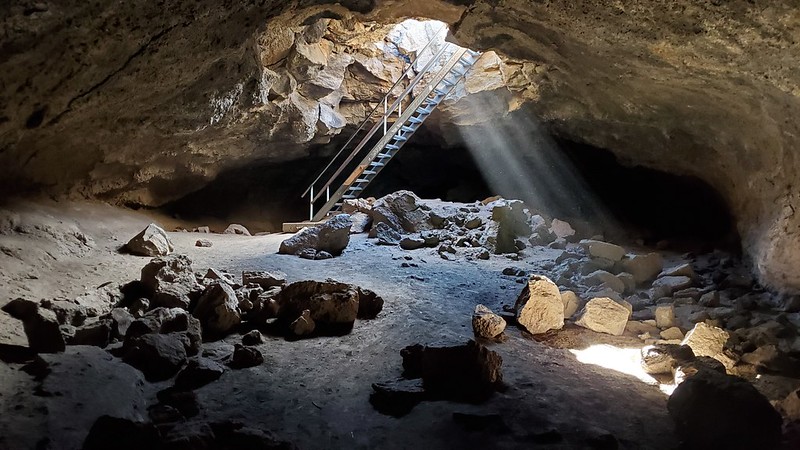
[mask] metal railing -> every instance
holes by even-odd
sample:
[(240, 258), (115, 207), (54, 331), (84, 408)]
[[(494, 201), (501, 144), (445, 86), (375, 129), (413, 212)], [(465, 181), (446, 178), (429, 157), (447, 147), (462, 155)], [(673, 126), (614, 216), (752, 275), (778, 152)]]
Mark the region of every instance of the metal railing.
[[(303, 193), (301, 198), (309, 197), (310, 221), (314, 216), (314, 203), (324, 195), (327, 203), (331, 197), (330, 187), (353, 160), (358, 155), (381, 128), (384, 136), (389, 128), (389, 119), (396, 110), (399, 118), (403, 112), (402, 104), (405, 99), (421, 81), (440, 59), (453, 45), (446, 42), (430, 59), (421, 70), (417, 67), (417, 74), (390, 105), (389, 100), (393, 93), (418, 65), (419, 60), (432, 45), (445, 28), (444, 24), (418, 53), (408, 67), (388, 91), (380, 103), (375, 106), (352, 135)], [(326, 176), (360, 133), (372, 122), (375, 122), (366, 134), (338, 165), (336, 169), (330, 176)], [(383, 111), (378, 118), (376, 115), (383, 105)], [(328, 180), (323, 184), (318, 186), (319, 182), (324, 179)]]

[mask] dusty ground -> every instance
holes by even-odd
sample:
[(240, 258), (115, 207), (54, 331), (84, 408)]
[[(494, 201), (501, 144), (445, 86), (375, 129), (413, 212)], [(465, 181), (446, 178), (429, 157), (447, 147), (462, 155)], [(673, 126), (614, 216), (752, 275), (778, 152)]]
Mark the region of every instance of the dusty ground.
[[(614, 370), (580, 362), (573, 352), (539, 343), (510, 326), (506, 343), (489, 345), (502, 356), (504, 378), (509, 388), (480, 406), (445, 402), (424, 402), (400, 420), (376, 412), (368, 402), (372, 383), (395, 378), (401, 374), (400, 349), (413, 343), (463, 342), (472, 337), (470, 317), (476, 303), (482, 303), (499, 312), (514, 302), (523, 285), (500, 272), (510, 266), (532, 269), (556, 258), (561, 251), (542, 248), (528, 250), (522, 262), (495, 255), (488, 261), (444, 261), (432, 250), (403, 251), (398, 248), (377, 246), (364, 235), (355, 235), (342, 257), (315, 262), (275, 253), (286, 235), (244, 236), (170, 232), (177, 252), (189, 255), (197, 272), (212, 267), (238, 274), (243, 270), (281, 270), (291, 281), (332, 278), (374, 290), (386, 300), (384, 309), (375, 321), (358, 321), (352, 334), (291, 342), (271, 336), (259, 347), (266, 359), (264, 365), (242, 370), (227, 370), (220, 380), (197, 390), (202, 419), (234, 418), (268, 430), (302, 448), (512, 448), (538, 445), (542, 448), (601, 448), (612, 434), (623, 448), (676, 448), (672, 422), (667, 415), (665, 395), (656, 386)], [(13, 205), (19, 225), (45, 224), (28, 232), (0, 235), (0, 304), (18, 296), (33, 298), (75, 297), (109, 282), (126, 282), (136, 279), (147, 258), (119, 254), (116, 249), (154, 218), (100, 204), (55, 204), (29, 203)], [(137, 371), (95, 348), (69, 347), (67, 353), (53, 357), (54, 368), (41, 387), (17, 362), (0, 362), (0, 449), (79, 448), (90, 424), (101, 414), (146, 418), (145, 405), (154, 403), (155, 392), (169, 384), (152, 385), (143, 381)], [(642, 343), (629, 337), (611, 338), (569, 326), (562, 336), (579, 350), (598, 342), (637, 349)], [(452, 419), (453, 413), (499, 414), (505, 425), (471, 432)], [(3, 313), (0, 343), (8, 345), (24, 341), (20, 325)], [(215, 353), (241, 340), (236, 333), (219, 342), (206, 344), (206, 352)], [(612, 348), (602, 358), (607, 365), (614, 365), (612, 357), (631, 353)], [(211, 249), (193, 246), (198, 237), (213, 241)]]

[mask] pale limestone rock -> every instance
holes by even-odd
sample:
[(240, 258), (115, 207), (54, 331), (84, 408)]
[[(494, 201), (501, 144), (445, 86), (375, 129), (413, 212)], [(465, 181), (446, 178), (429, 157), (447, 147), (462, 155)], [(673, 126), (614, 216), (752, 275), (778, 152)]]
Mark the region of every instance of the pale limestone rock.
[(573, 228), (568, 222), (557, 219), (553, 219), (551, 224), (550, 231), (558, 238), (567, 239), (572, 237), (577, 233)]
[(588, 239), (580, 241), (580, 244), (588, 251), (590, 255), (594, 257), (607, 259), (615, 262), (621, 260), (625, 254), (625, 249), (617, 245), (597, 240)]
[(624, 285), (624, 293), (629, 294), (633, 293), (636, 288), (636, 282), (634, 277), (631, 273), (623, 272), (616, 275), (616, 276)]
[(564, 306), (558, 286), (545, 276), (531, 275), (528, 284), (517, 299), (516, 306), (517, 322), (532, 334), (539, 334), (554, 329), (562, 329), (564, 322)]
[(684, 335), (680, 328), (674, 326), (661, 331), (660, 334), (661, 338), (668, 341), (679, 341), (683, 339)]
[(664, 269), (658, 277), (675, 276), (683, 276), (691, 278), (697, 277), (690, 263), (684, 263), (668, 268)]
[(689, 345), (697, 356), (707, 356), (716, 359), (724, 364), (728, 368), (732, 367), (735, 363), (732, 359), (723, 353), (724, 346), (729, 338), (729, 333), (719, 328), (710, 326), (702, 322), (696, 324), (694, 328), (688, 332), (682, 342), (682, 345)]
[(567, 319), (571, 317), (576, 313), (579, 306), (579, 297), (572, 291), (561, 291), (561, 299), (564, 306), (564, 318)]
[(695, 356), (690, 347), (671, 344), (657, 344), (653, 345), (648, 345), (642, 348), (641, 352), (642, 362), (642, 368), (649, 374), (671, 374), (674, 368), (684, 362), (692, 360)]
[(625, 283), (612, 273), (602, 270), (598, 270), (593, 272), (587, 276), (587, 284), (594, 286), (605, 284), (605, 285), (614, 291), (620, 294), (625, 291)]
[(656, 324), (659, 328), (663, 329), (670, 328), (675, 326), (675, 322), (674, 305), (662, 305), (655, 308), (655, 316)]
[(625, 259), (622, 262), (622, 266), (625, 272), (632, 274), (638, 286), (653, 279), (662, 271), (663, 265), (663, 259), (661, 255), (657, 253), (651, 253), (646, 255), (635, 255)]
[(155, 224), (151, 223), (145, 229), (130, 240), (126, 245), (126, 249), (131, 253), (135, 255), (156, 257), (157, 256), (166, 256), (175, 249), (165, 230)]
[(504, 319), (498, 315), (493, 313), (491, 310), (483, 305), (479, 304), (476, 307), (472, 317), (472, 323), (473, 331), (476, 336), (490, 339), (498, 336), (503, 332), (506, 326), (506, 323)]
[(579, 318), (575, 323), (578, 325), (594, 331), (618, 336), (623, 334), (631, 312), (624, 306), (609, 298), (592, 298), (584, 307)]
[(779, 403), (779, 406), (782, 411), (785, 418), (792, 421), (800, 421), (800, 389), (799, 389), (792, 392), (784, 399)]

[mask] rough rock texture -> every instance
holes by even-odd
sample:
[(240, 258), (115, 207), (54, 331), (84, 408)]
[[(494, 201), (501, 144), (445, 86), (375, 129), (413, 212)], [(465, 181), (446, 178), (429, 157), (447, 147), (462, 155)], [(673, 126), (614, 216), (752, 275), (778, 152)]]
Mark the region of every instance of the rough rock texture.
[(504, 330), (506, 326), (505, 320), (501, 317), (494, 313), (488, 308), (483, 305), (477, 305), (472, 317), (472, 326), (474, 334), (479, 337), (486, 338), (494, 338), (500, 335)]
[(368, 26), (353, 18), (347, 6), (383, 23), (398, 22), (401, 17), (431, 17), (455, 24), (454, 37), (472, 49), (496, 51), (479, 65), (497, 76), (466, 82), (465, 96), (442, 109), (457, 125), (476, 121), (469, 105), (483, 105), (481, 120), (492, 121), (513, 110), (532, 112), (548, 131), (560, 137), (612, 150), (620, 161), (702, 178), (718, 190), (733, 210), (746, 252), (763, 284), (784, 289), (800, 289), (799, 260), (800, 189), (795, 182), (800, 164), (794, 153), (800, 139), (800, 124), (788, 119), (800, 113), (800, 87), (797, 4), (792, 0), (779, 0), (768, 5), (742, 0), (701, 2), (641, 0), (631, 3), (551, 1), (346, 1), (324, 7), (338, 17), (318, 25), (319, 2), (244, 2), (231, 5), (207, 1), (169, 4), (81, 2), (45, 3), (6, 2), (2, 6), (3, 57), (0, 61), (0, 168), (5, 185), (24, 188), (40, 186), (57, 195), (66, 193), (154, 206), (199, 188), (225, 169), (240, 167), (258, 158), (272, 163), (305, 157), (310, 143), (327, 141), (347, 124), (353, 124), (399, 74), (401, 65), (384, 63), (384, 50), (376, 46), (392, 27)]
[(175, 249), (167, 234), (162, 228), (155, 224), (150, 224), (141, 232), (130, 240), (125, 247), (127, 251), (135, 255), (155, 257), (158, 256), (166, 256)]
[(141, 269), (141, 283), (150, 291), (152, 307), (171, 307), (188, 308), (193, 296), (200, 292), (201, 287), (197, 282), (191, 266), (191, 260), (184, 255), (170, 255), (170, 256), (155, 258)]
[(340, 255), (349, 242), (352, 223), (348, 214), (340, 214), (331, 218), (324, 223), (313, 227), (305, 228), (295, 235), (281, 243), (279, 253), (286, 254), (298, 255), (302, 252), (310, 249), (316, 252), (326, 252), (332, 255)]
[(593, 298), (587, 302), (580, 314), (576, 324), (594, 331), (619, 336), (623, 334), (626, 325), (631, 313), (626, 307), (609, 298)]
[(697, 449), (707, 448), (746, 449), (772, 449), (777, 448), (781, 438), (781, 417), (766, 398), (744, 379), (708, 370), (699, 372), (679, 385), (669, 399), (667, 405), (670, 415), (676, 423), (676, 431), (688, 448)]
[(670, 374), (677, 367), (683, 363), (693, 360), (695, 356), (691, 349), (687, 346), (683, 346), (672, 344), (657, 344), (643, 347), (641, 351), (642, 361), (642, 368), (649, 374)]
[(196, 306), (192, 312), (193, 315), (201, 321), (204, 330), (210, 333), (222, 335), (226, 334), (241, 322), (241, 313), (238, 306), (238, 300), (236, 294), (228, 284), (224, 283), (216, 283), (208, 287), (198, 301)]
[(515, 305), (517, 322), (532, 334), (539, 334), (555, 329), (561, 329), (564, 324), (564, 305), (558, 286), (545, 276), (532, 275), (518, 298)]

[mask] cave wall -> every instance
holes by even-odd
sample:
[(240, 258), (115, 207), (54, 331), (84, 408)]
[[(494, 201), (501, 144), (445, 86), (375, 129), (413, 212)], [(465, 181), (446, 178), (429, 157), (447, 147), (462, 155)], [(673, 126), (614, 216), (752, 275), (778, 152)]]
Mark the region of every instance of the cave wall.
[[(797, 149), (800, 124), (792, 118), (800, 116), (800, 2), (793, 0), (672, 1), (638, 0), (619, 2), (549, 0), (527, 1), (356, 0), (333, 5), (320, 1), (231, 1), (88, 3), (75, 1), (41, 2), (14, 0), (0, 5), (0, 174), (4, 192), (25, 190), (103, 199), (121, 203), (159, 205), (202, 188), (220, 173), (253, 163), (289, 161), (307, 157), (310, 147), (331, 138), (369, 106), (386, 80), (366, 69), (347, 43), (327, 37), (324, 65), (317, 59), (321, 36), (313, 26), (320, 17), (334, 20), (342, 38), (356, 37), (414, 15), (452, 23), (457, 42), (474, 49), (498, 52), (482, 66), (495, 77), (474, 81), (464, 97), (447, 103), (439, 120), (439, 133), (456, 136), (452, 124), (467, 125), (483, 119), (466, 113), (465, 103), (498, 106), (484, 116), (501, 116), (524, 105), (532, 109), (548, 131), (560, 138), (613, 151), (619, 161), (700, 178), (719, 191), (734, 212), (744, 247), (763, 283), (779, 289), (800, 289), (800, 233)], [(361, 71), (361, 81), (339, 90), (348, 106), (333, 102), (326, 120), (319, 120), (328, 87), (315, 94), (302, 86), (328, 67), (345, 65), (345, 78)], [(282, 69), (314, 69), (286, 84)], [(333, 54), (353, 63), (331, 64)]]

